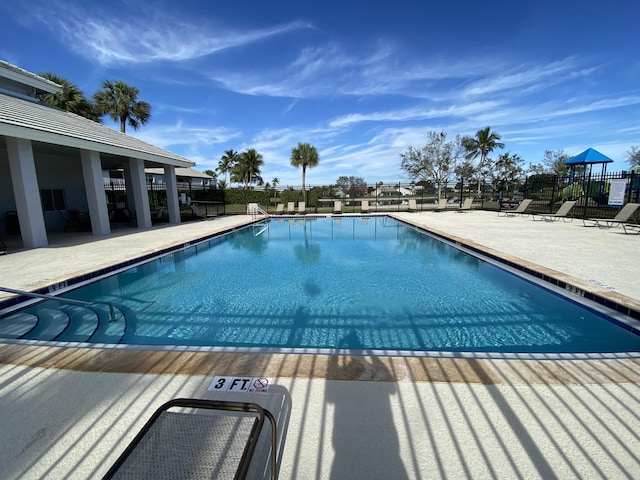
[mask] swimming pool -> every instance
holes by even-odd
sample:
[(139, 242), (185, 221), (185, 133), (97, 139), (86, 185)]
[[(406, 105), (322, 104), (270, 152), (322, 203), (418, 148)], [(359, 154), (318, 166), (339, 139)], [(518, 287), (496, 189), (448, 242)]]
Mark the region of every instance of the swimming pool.
[(256, 225), (206, 241), (66, 293), (65, 298), (112, 302), (121, 313), (115, 322), (104, 321), (105, 314), (98, 305), (91, 308), (43, 302), (22, 313), (22, 320), (0, 321), (0, 335), (31, 339), (118, 344), (204, 346), (232, 348), (319, 349), (362, 349), (417, 352), (434, 351), (459, 352), (549, 353), (640, 352), (640, 337), (605, 319), (603, 315), (526, 280), (388, 217), (335, 217), (319, 218), (273, 219), (268, 226)]

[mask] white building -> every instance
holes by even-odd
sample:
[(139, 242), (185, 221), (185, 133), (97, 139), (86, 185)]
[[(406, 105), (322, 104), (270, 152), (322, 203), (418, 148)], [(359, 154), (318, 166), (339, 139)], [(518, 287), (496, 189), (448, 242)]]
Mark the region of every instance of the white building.
[(60, 211), (72, 209), (88, 212), (93, 235), (110, 234), (109, 213), (104, 188), (103, 171), (123, 169), (130, 208), (136, 212), (138, 229), (152, 226), (146, 183), (146, 168), (162, 169), (167, 187), (168, 214), (170, 223), (181, 223), (177, 191), (176, 168), (188, 168), (196, 165), (192, 161), (90, 120), (44, 104), (35, 97), (42, 93), (56, 93), (61, 87), (43, 78), (0, 60), (0, 233), (15, 233), (18, 224), (24, 248), (36, 248), (48, 245), (47, 231), (59, 227)]

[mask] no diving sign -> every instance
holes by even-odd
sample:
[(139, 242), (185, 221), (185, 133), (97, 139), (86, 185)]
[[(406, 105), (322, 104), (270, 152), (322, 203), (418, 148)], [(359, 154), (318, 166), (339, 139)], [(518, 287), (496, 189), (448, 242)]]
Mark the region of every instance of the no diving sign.
[(268, 393), (271, 382), (271, 378), (263, 377), (242, 377), (220, 376), (215, 376), (212, 382), (208, 388), (208, 391), (240, 392), (251, 393)]

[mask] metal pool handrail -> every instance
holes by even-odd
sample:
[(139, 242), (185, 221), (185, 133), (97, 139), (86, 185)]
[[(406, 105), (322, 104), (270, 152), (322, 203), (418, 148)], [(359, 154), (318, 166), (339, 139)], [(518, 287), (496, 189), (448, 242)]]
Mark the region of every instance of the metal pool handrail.
[(71, 299), (50, 295), (36, 293), (23, 291), (0, 286), (0, 291), (2, 291), (28, 297), (39, 298), (58, 301), (78, 305), (89, 306), (99, 304), (107, 305), (109, 309), (111, 322), (115, 322), (115, 312), (112, 302), (106, 302), (96, 301), (90, 302), (84, 301)]

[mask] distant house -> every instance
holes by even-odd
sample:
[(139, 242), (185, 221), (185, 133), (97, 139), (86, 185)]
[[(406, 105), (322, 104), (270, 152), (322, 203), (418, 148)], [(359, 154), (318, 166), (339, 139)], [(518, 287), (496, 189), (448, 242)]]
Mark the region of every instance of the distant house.
[(380, 186), (373, 190), (370, 195), (378, 197), (381, 196), (399, 196), (397, 195), (405, 196), (409, 196), (414, 195), (414, 192), (411, 190), (401, 186)]
[(110, 215), (104, 188), (103, 171), (122, 170), (126, 184), (129, 208), (136, 211), (138, 229), (152, 226), (147, 188), (146, 169), (161, 169), (167, 184), (168, 215), (170, 223), (180, 223), (180, 216), (176, 172), (177, 168), (190, 168), (196, 164), (190, 160), (90, 120), (44, 104), (37, 99), (38, 94), (58, 92), (61, 87), (39, 76), (0, 60), (0, 233), (20, 233), (24, 248), (36, 248), (48, 245), (47, 232), (58, 229), (64, 220), (63, 213), (70, 209), (87, 212), (92, 233), (98, 235), (110, 233)]

